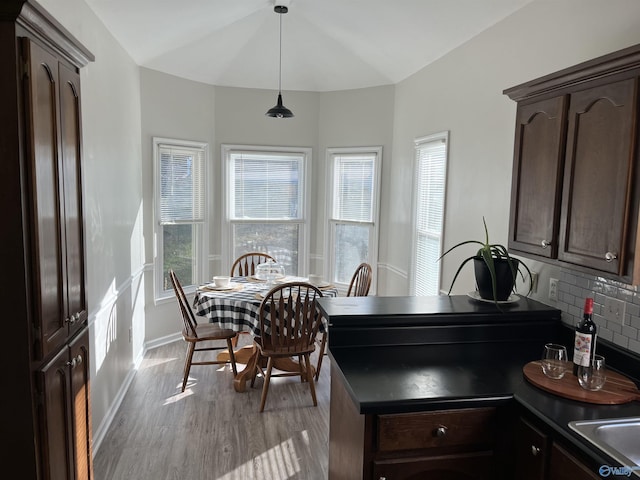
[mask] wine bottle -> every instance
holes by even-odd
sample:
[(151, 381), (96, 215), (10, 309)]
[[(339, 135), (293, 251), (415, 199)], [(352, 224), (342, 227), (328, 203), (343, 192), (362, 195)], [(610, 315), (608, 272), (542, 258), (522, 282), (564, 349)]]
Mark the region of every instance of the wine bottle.
[(579, 365), (589, 366), (595, 354), (596, 343), (597, 327), (593, 320), (593, 298), (586, 298), (584, 307), (583, 318), (576, 326), (575, 331), (573, 365), (573, 372), (575, 376)]

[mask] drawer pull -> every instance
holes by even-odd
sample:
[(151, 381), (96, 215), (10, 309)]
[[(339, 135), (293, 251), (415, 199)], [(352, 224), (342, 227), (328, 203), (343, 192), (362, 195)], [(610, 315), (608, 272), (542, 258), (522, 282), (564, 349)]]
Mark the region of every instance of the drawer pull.
[(535, 446), (536, 445), (531, 445), (531, 452), (533, 456), (538, 456), (538, 455), (540, 452), (540, 448)]
[(551, 245), (551, 242), (550, 242), (546, 240), (542, 240), (541, 242), (541, 246), (544, 250), (545, 249)]
[(442, 437), (446, 436), (448, 430), (446, 426), (439, 426), (436, 430), (435, 432), (437, 437)]
[(617, 259), (617, 254), (612, 252), (606, 252), (605, 257), (606, 262), (610, 263), (615, 260)]

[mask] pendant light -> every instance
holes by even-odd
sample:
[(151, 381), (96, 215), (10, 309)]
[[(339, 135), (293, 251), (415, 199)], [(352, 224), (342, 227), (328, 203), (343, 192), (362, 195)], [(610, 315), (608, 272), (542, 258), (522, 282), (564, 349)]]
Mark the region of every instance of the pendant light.
[(289, 118), (295, 115), (287, 108), (283, 106), (281, 93), (282, 51), (282, 15), (288, 13), (288, 7), (280, 5), (276, 5), (273, 10), (280, 15), (280, 39), (279, 46), (280, 44), (279, 65), (279, 87), (278, 91), (277, 104), (266, 112), (265, 116), (276, 118)]

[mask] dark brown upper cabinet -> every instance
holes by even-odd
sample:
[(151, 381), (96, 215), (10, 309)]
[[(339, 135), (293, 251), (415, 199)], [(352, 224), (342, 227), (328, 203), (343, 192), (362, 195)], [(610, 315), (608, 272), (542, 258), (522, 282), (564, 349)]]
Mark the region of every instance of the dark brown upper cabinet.
[(638, 166), (639, 109), (638, 88), (640, 77), (640, 44), (503, 91), (517, 103), (509, 239), (509, 250), (532, 258), (634, 284), (640, 284), (640, 260), (636, 262), (636, 244), (640, 239), (638, 217), (639, 211), (640, 170)]

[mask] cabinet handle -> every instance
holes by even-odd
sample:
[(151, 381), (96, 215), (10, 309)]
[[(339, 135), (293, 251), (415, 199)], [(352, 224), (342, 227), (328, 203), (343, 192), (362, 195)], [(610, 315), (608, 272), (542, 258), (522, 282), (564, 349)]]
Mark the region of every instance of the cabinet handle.
[(617, 259), (617, 254), (612, 252), (606, 252), (605, 257), (606, 262), (610, 263), (614, 260)]
[(546, 240), (542, 240), (541, 242), (541, 246), (544, 250), (545, 249), (551, 245), (551, 242), (550, 242)]
[(540, 452), (540, 448), (535, 446), (536, 445), (531, 445), (531, 453), (533, 456), (537, 456)]
[(442, 437), (446, 436), (448, 430), (446, 426), (439, 426), (436, 430), (435, 432), (437, 437)]
[(71, 367), (72, 369), (79, 365), (83, 362), (83, 359), (81, 355), (79, 354), (78, 356), (71, 359), (71, 361), (67, 362), (66, 365)]
[(71, 323), (71, 319), (70, 317), (66, 317), (64, 320), (64, 323), (67, 324)]
[(76, 318), (75, 314), (72, 314), (69, 319), (69, 323), (73, 325), (75, 323), (76, 319)]

